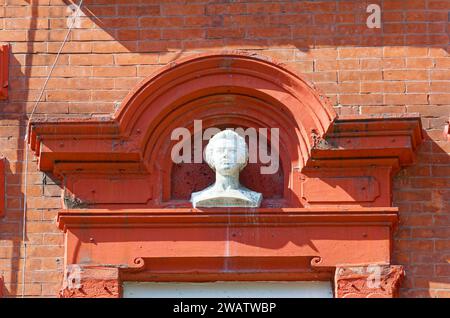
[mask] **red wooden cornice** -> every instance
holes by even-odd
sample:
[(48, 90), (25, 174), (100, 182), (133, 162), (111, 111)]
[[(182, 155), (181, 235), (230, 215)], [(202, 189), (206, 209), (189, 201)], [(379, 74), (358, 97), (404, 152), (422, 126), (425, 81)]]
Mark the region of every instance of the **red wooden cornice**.
[(421, 120), (419, 114), (408, 114), (402, 115), (386, 114), (384, 115), (367, 117), (359, 116), (341, 116), (333, 123), (332, 127), (325, 137), (323, 141), (318, 143), (312, 150), (312, 158), (308, 163), (308, 167), (368, 166), (373, 165), (388, 165), (392, 166), (395, 172), (398, 168), (412, 164), (414, 160), (414, 154), (423, 139)]
[[(31, 125), (29, 141), (32, 149), (38, 157), (40, 170), (57, 174), (64, 170), (76, 169), (97, 170), (116, 168), (131, 171), (143, 168), (142, 157), (142, 150), (122, 136), (117, 122), (112, 119), (97, 119), (69, 120), (52, 118), (52, 119), (35, 119)], [(328, 167), (364, 165), (389, 165), (396, 169), (402, 166), (410, 165), (413, 161), (414, 153), (423, 138), (420, 117), (414, 114), (404, 116), (364, 117), (360, 116), (340, 117), (334, 121), (328, 133), (318, 140), (311, 150), (311, 157), (307, 162), (307, 167)]]
[(87, 210), (79, 209), (61, 210), (58, 215), (58, 225), (61, 230), (80, 228), (98, 228), (105, 227), (110, 228), (175, 227), (181, 227), (228, 226), (264, 227), (269, 226), (309, 226), (314, 225), (318, 226), (353, 225), (386, 225), (390, 227), (395, 227), (398, 216), (398, 208), (392, 207), (375, 208), (329, 207), (324, 208), (271, 208), (245, 209), (239, 208), (217, 209), (197, 209), (183, 208), (173, 209), (169, 208), (159, 209), (131, 209), (121, 210), (91, 209)]

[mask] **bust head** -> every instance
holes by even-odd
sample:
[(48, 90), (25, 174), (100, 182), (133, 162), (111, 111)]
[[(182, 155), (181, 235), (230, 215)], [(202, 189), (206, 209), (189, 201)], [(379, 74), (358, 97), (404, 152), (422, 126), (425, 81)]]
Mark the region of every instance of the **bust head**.
[(244, 138), (232, 130), (223, 130), (212, 137), (206, 147), (205, 152), (206, 161), (213, 170), (222, 175), (236, 175), (247, 165), (248, 157), (248, 149)]

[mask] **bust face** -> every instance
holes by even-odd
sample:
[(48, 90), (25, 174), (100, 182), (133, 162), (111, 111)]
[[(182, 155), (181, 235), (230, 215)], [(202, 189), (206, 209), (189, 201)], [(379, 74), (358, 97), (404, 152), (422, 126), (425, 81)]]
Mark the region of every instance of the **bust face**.
[(238, 175), (239, 173), (247, 163), (247, 154), (245, 140), (235, 132), (229, 131), (224, 131), (219, 133), (210, 140), (207, 151), (209, 151), (209, 165), (221, 175)]
[(240, 171), (241, 163), (238, 163), (237, 157), (238, 153), (238, 150), (235, 144), (232, 140), (222, 139), (222, 143), (214, 146), (213, 153), (213, 158), (214, 164), (216, 171), (222, 175), (234, 175)]

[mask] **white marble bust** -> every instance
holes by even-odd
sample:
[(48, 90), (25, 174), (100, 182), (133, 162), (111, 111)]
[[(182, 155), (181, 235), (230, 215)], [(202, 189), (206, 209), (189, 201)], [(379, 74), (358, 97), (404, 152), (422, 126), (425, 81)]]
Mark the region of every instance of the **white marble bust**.
[(205, 153), (206, 161), (216, 174), (216, 179), (214, 184), (200, 191), (192, 193), (191, 200), (193, 207), (259, 207), (262, 200), (262, 194), (251, 190), (242, 186), (239, 182), (239, 172), (247, 165), (248, 159), (248, 148), (246, 144), (245, 139), (232, 130), (225, 130), (218, 133), (212, 137), (206, 147)]

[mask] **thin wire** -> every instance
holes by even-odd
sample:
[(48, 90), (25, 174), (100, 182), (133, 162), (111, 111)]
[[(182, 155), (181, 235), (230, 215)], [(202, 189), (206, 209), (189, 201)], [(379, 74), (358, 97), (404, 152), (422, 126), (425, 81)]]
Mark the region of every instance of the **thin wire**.
[(28, 139), (29, 129), (30, 123), (39, 103), (41, 100), (49, 80), (58, 61), (60, 55), (75, 23), (78, 17), (83, 1), (84, 0), (80, 0), (77, 8), (76, 13), (72, 20), (67, 33), (58, 51), (55, 59), (46, 78), (39, 95), (33, 107), (27, 122), (25, 135), (24, 139), (25, 149), (25, 164), (24, 187), (23, 204), (22, 237), (22, 241), (24, 245), (24, 256), (22, 268), (22, 288), (21, 297), (24, 298), (25, 292), (25, 275), (27, 254), (26, 231), (26, 223), (27, 201), (28, 161)]

